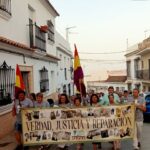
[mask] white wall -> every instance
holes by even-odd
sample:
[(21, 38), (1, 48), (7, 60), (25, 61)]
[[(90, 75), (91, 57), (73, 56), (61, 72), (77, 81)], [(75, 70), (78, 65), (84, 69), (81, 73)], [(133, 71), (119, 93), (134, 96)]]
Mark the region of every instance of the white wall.
[[(134, 45), (128, 49), (128, 56), (127, 54), (126, 57), (126, 61), (130, 61), (131, 63), (131, 69), (130, 67), (131, 77), (126, 79), (128, 80), (125, 82), (130, 83), (131, 83), (131, 88), (134, 89), (136, 84), (139, 84), (139, 82), (142, 86), (142, 82), (135, 77), (135, 66), (134, 62), (135, 64), (134, 60), (138, 58), (140, 58), (140, 56), (135, 53), (137, 50), (138, 48), (138, 44), (136, 44)], [(134, 52), (134, 53), (133, 53), (130, 52)], [(130, 55), (129, 53), (130, 53), (131, 53)]]
[(4, 60), (6, 61), (7, 65), (12, 67), (12, 68), (16, 69), (16, 64), (22, 65), (25, 66), (33, 66), (33, 72), (34, 78), (33, 76), (34, 91), (35, 93), (40, 92), (40, 75), (39, 70), (41, 70), (45, 65), (45, 67), (48, 71), (49, 79), (49, 91), (44, 94), (48, 95), (54, 92), (54, 89), (56, 92), (56, 82), (54, 82), (53, 87), (51, 85), (52, 81), (56, 81), (57, 80), (56, 78), (58, 77), (54, 76), (52, 79), (50, 72), (51, 74), (51, 71), (54, 71), (55, 74), (57, 72), (57, 68), (56, 64), (47, 62), (45, 61), (35, 59), (31, 58), (26, 58), (26, 64), (23, 63), (23, 57), (18, 55), (18, 56), (13, 54), (7, 53), (2, 53), (1, 51), (0, 56), (0, 64), (2, 64)]
[(91, 82), (92, 81), (88, 82), (87, 83), (88, 90), (92, 90), (90, 89), (92, 88), (97, 91), (94, 92), (107, 92), (107, 90), (109, 86), (113, 86), (115, 91), (118, 86), (120, 91), (121, 91), (123, 87), (125, 91), (126, 89), (127, 91), (127, 84), (123, 82), (121, 83), (113, 82), (115, 83), (111, 82), (93, 82), (95, 81)]
[[(67, 94), (68, 92), (68, 84), (70, 84), (71, 88), (71, 96), (73, 93), (73, 82), (71, 78), (70, 68), (73, 67), (72, 54), (69, 43), (57, 32), (56, 31), (56, 35), (57, 39), (56, 41), (57, 51), (57, 57), (61, 59), (58, 63), (58, 78), (57, 87), (61, 89), (61, 94), (63, 91), (63, 85), (66, 85), (67, 87)], [(67, 80), (65, 79), (64, 72), (64, 68), (68, 69), (67, 70)]]
[[(55, 17), (51, 15), (51, 13), (46, 9), (46, 5), (44, 8), (44, 5), (39, 1), (41, 0), (14, 0), (11, 2), (12, 6), (11, 4), (12, 10), (11, 8), (12, 16), (9, 20), (6, 20), (0, 17), (0, 24), (1, 26), (0, 31), (0, 35), (8, 38), (9, 39), (25, 44), (29, 46), (29, 24), (29, 19), (30, 13), (29, 15), (29, 10), (28, 6), (30, 5), (34, 10), (34, 15), (36, 23), (38, 26), (45, 25), (47, 25), (47, 20), (51, 20), (53, 23), (55, 28)], [(47, 46), (46, 44), (47, 52), (51, 54), (56, 55), (56, 48), (55, 44), (49, 43), (47, 39), (47, 35), (46, 33)]]
[[(26, 64), (24, 64), (23, 59), (23, 57), (18, 55), (5, 53), (2, 52), (0, 55), (0, 63), (2, 64), (3, 61), (6, 60), (7, 64), (12, 66), (14, 69), (16, 66), (16, 64), (28, 66), (33, 66), (34, 84), (34, 92), (39, 92), (40, 88), (39, 83), (40, 79), (39, 72), (42, 68), (44, 65), (48, 70), (50, 87), (50, 91), (46, 94), (50, 94), (54, 92), (60, 87), (62, 88), (62, 85), (67, 84), (65, 85), (72, 84), (71, 76), (70, 75), (70, 68), (72, 65), (72, 60), (71, 58), (72, 52), (71, 52), (69, 43), (57, 32), (56, 33), (55, 24), (55, 20), (56, 14), (50, 9), (48, 9), (48, 5), (42, 0), (12, 0), (11, 3), (12, 10), (11, 11), (12, 15), (10, 19), (6, 20), (0, 17), (0, 26), (1, 24), (0, 32), (0, 36), (2, 36), (9, 39), (26, 45), (29, 47), (30, 43), (29, 34), (29, 17), (33, 19), (36, 23), (39, 26), (43, 25), (47, 25), (47, 20), (51, 20), (54, 26), (55, 36), (55, 41), (54, 43), (50, 42), (47, 38), (47, 33), (46, 36), (46, 49), (49, 54), (60, 57), (59, 56), (60, 52), (62, 55), (63, 70), (60, 70), (60, 64), (54, 63), (50, 60), (49, 62), (38, 59), (28, 58), (26, 58)], [(64, 73), (64, 68), (67, 68), (67, 80), (65, 80)], [(64, 50), (62, 51), (58, 51), (58, 49), (56, 54), (56, 47), (60, 47)], [(66, 64), (64, 64), (64, 57), (66, 57)], [(11, 46), (5, 47), (10, 50)], [(70, 86), (73, 87), (72, 85)]]

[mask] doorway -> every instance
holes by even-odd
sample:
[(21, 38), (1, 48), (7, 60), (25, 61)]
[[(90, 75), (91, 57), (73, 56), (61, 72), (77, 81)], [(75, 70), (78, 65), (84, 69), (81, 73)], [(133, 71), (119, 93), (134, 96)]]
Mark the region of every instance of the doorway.
[(30, 89), (29, 80), (29, 72), (27, 71), (21, 71), (22, 76), (25, 87), (26, 96), (27, 95), (31, 94), (30, 93)]

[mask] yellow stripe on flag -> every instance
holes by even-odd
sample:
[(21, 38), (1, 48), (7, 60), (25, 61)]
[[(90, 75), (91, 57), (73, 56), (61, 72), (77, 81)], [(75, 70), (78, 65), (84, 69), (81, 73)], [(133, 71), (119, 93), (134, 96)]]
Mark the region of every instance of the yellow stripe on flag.
[(16, 82), (15, 86), (20, 87), (21, 87), (20, 78), (19, 76), (16, 76)]
[(76, 70), (79, 66), (80, 68), (80, 61), (78, 56), (76, 56), (74, 60), (74, 70)]

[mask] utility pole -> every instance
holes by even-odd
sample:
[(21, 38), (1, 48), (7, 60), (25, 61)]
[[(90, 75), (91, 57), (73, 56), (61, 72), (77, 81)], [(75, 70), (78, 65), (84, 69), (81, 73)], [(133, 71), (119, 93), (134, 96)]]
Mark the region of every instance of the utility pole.
[(72, 27), (67, 27), (66, 30), (66, 41), (70, 42), (69, 41), (69, 30), (73, 28), (76, 28), (76, 26), (70, 26)]
[(128, 37), (126, 40), (127, 49), (128, 51), (129, 44)]
[(147, 38), (147, 32), (150, 31), (150, 29), (148, 29), (144, 31), (145, 35), (145, 38)]

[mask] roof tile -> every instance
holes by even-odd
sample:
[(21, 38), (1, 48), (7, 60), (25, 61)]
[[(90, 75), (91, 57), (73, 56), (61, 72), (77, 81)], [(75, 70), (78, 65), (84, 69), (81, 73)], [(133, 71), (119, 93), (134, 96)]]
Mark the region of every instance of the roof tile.
[(32, 51), (36, 51), (35, 50), (31, 48), (24, 44), (17, 42), (13, 40), (11, 40), (2, 36), (0, 36), (0, 42), (6, 43), (7, 44), (12, 45), (16, 47), (21, 48)]

